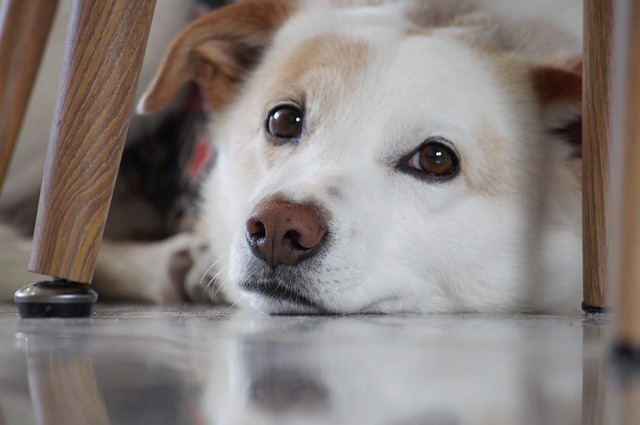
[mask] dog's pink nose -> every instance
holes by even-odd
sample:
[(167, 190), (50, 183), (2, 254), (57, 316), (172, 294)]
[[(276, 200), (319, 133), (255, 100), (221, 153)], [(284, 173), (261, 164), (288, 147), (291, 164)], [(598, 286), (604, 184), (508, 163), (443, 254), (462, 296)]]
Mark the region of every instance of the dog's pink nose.
[(316, 207), (308, 204), (291, 203), (282, 199), (271, 199), (258, 205), (246, 223), (246, 237), (253, 253), (273, 266), (283, 264), (291, 266), (316, 254), (319, 250), (329, 229)]

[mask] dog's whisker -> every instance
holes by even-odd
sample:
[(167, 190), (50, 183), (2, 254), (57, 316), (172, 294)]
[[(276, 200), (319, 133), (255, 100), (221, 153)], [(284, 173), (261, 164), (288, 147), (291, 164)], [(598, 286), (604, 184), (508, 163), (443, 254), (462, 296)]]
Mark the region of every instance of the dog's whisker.
[[(226, 280), (216, 286), (218, 287), (212, 295), (212, 297), (215, 297), (227, 284), (228, 286), (228, 281)], [(220, 269), (220, 270), (216, 275), (212, 277), (208, 286), (212, 285), (215, 286), (215, 283), (220, 275), (226, 268), (224, 267)]]
[(209, 281), (205, 290), (209, 288), (210, 286), (214, 287), (218, 286), (210, 297), (215, 298), (222, 289), (229, 284), (229, 281), (226, 279), (221, 282), (217, 279), (226, 269), (226, 267), (222, 267)]
[(241, 298), (237, 298), (235, 301), (230, 304), (227, 310), (230, 311), (234, 310), (239, 303), (241, 302)]
[[(224, 253), (210, 266), (207, 269), (202, 275), (199, 282), (199, 286), (204, 286), (204, 283), (205, 279), (211, 270), (220, 263), (223, 259), (227, 258), (230, 254), (230, 250), (229, 250)], [(206, 286), (205, 285), (205, 290), (211, 284), (210, 280)]]
[(208, 274), (216, 265), (222, 258), (220, 258), (210, 266), (207, 269), (202, 275), (199, 282), (199, 286), (203, 286), (205, 278), (206, 278)]
[(204, 280), (207, 275), (211, 269), (215, 266), (211, 265), (205, 272), (203, 272), (198, 284), (199, 286), (203, 286)]

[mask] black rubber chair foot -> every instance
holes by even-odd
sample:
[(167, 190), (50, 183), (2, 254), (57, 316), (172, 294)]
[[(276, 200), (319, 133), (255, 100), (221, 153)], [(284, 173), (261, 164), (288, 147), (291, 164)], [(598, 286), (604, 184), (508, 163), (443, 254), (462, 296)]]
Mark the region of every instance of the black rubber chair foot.
[(18, 307), (21, 318), (83, 318), (90, 317), (98, 297), (96, 293), (86, 284), (77, 283), (64, 280), (55, 280), (32, 283), (18, 290), (14, 296), (14, 300)]
[(598, 306), (592, 306), (582, 302), (582, 310), (587, 314), (591, 315), (606, 314), (610, 312), (610, 308)]

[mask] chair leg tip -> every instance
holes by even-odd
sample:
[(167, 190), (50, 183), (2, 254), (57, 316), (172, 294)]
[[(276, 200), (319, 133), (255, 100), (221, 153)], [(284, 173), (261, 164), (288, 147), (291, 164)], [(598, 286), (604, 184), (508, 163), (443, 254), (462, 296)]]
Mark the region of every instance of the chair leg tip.
[(18, 307), (21, 318), (83, 318), (90, 317), (98, 297), (96, 293), (86, 284), (71, 282), (64, 280), (55, 280), (32, 283), (18, 290), (14, 296), (14, 300)]
[(591, 315), (600, 314), (605, 314), (610, 312), (610, 308), (607, 307), (597, 306), (590, 305), (584, 302), (583, 301), (581, 306), (584, 313)]
[(18, 310), (21, 318), (89, 318), (93, 311), (93, 304), (76, 303), (70, 304), (26, 303), (24, 304), (18, 304)]

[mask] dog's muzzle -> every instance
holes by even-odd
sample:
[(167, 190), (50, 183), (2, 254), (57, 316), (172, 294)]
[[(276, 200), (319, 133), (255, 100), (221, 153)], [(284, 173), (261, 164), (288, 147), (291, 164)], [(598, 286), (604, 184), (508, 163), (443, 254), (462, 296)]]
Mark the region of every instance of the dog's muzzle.
[(246, 223), (246, 239), (253, 254), (273, 267), (282, 264), (289, 266), (295, 265), (305, 259), (312, 257), (318, 253), (325, 242), (328, 231), (328, 226), (320, 211), (316, 206), (306, 203), (293, 203), (278, 197), (261, 202), (253, 211)]

